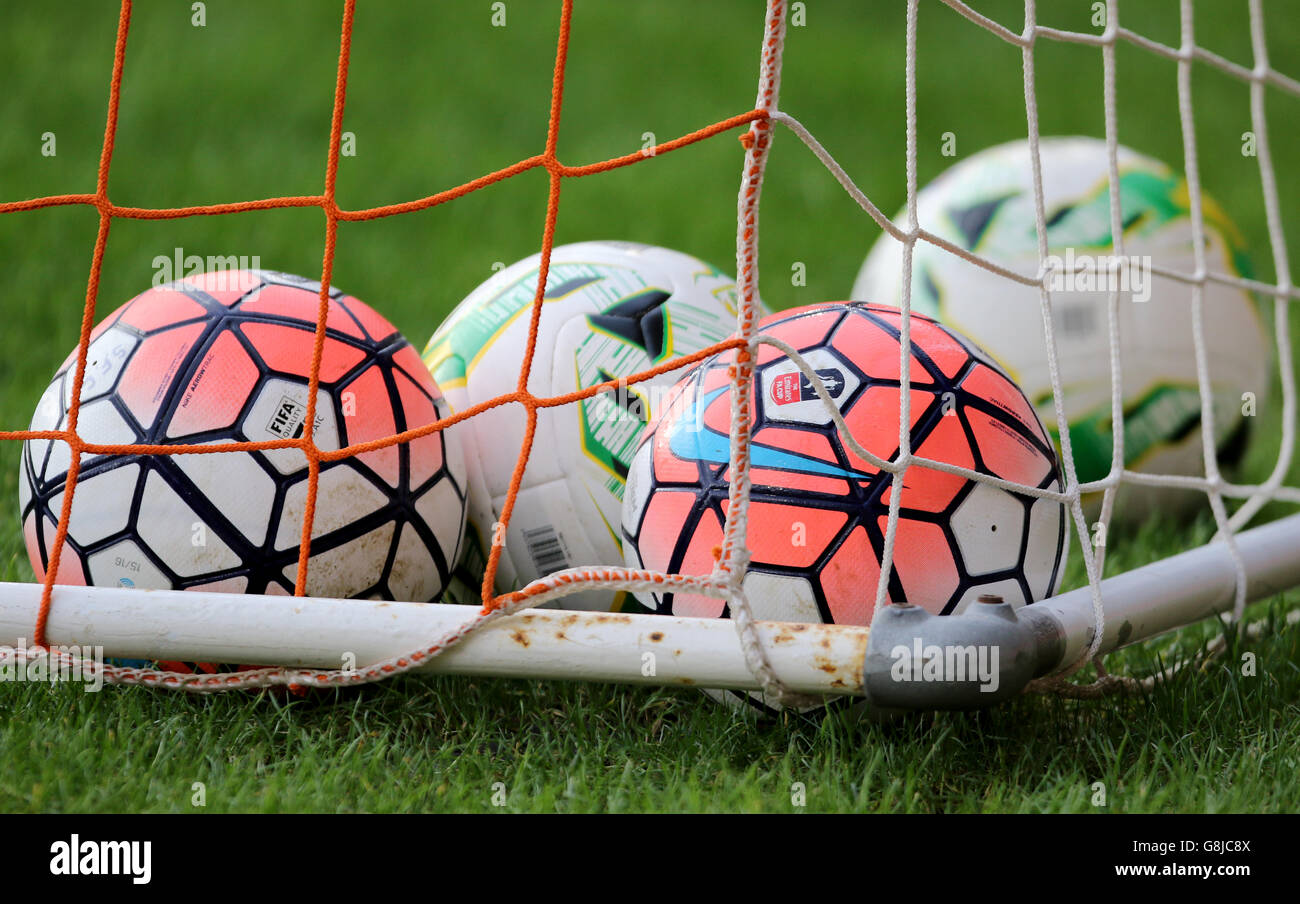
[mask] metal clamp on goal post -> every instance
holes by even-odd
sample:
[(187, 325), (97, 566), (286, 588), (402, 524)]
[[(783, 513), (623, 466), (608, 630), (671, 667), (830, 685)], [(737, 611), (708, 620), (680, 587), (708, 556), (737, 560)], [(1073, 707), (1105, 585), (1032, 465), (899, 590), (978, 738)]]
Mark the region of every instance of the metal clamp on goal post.
[[(863, 692), (873, 706), (883, 709), (968, 709), (995, 703), (1018, 694), (1032, 679), (1063, 672), (1084, 657), (1095, 635), (1091, 587), (1085, 586), (1019, 609), (999, 601), (979, 601), (957, 616), (935, 616), (914, 605), (885, 606), (873, 619), (863, 674)], [(1107, 579), (1099, 584), (1105, 619), (1099, 653), (1106, 653), (1233, 610), (1237, 595), (1236, 566), (1228, 544), (1214, 542)], [(1300, 585), (1300, 515), (1293, 515), (1238, 534), (1236, 544), (1246, 578), (1246, 602), (1268, 598)]]
[(999, 597), (985, 596), (959, 616), (937, 616), (917, 606), (899, 603), (882, 608), (873, 619), (863, 674), (864, 693), (871, 706), (882, 710), (965, 709), (989, 705), (1017, 695), (1029, 681), (1043, 673), (1043, 664), (1057, 662), (1064, 647), (1057, 622), (1026, 607), (1019, 612)]

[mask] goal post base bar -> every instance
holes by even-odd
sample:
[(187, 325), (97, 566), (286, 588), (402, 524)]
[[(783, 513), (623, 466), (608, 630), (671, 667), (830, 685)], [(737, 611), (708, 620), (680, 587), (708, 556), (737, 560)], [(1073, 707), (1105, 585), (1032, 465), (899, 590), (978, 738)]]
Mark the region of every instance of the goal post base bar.
[[(247, 595), (202, 591), (167, 591), (58, 585), (45, 632), (50, 645), (100, 647), (109, 658), (269, 665), (319, 669), (360, 668), (422, 648), (477, 617), (479, 609), (473, 606)], [(743, 657), (735, 625), (731, 620), (530, 608), (487, 624), (419, 667), (419, 672), (742, 689), (759, 689)], [(807, 694), (861, 694), (868, 630), (864, 627), (757, 622), (756, 629), (776, 675), (791, 688)], [(37, 584), (0, 583), (0, 645), (29, 646), (42, 588)]]
[[(881, 710), (965, 708), (991, 704), (1018, 693), (1030, 679), (1064, 670), (1086, 651), (1093, 635), (1092, 595), (1087, 586), (1015, 611), (1007, 604), (973, 604), (961, 615), (937, 617), (915, 606), (888, 606), (879, 613), (872, 627), (755, 622), (756, 630), (775, 675), (789, 690), (808, 695), (859, 695)], [(468, 606), (89, 587), (58, 585), (46, 630), (50, 644), (97, 648), (112, 658), (217, 662), (324, 669), (361, 667), (421, 648), (475, 618), (479, 610)], [(419, 668), (434, 673), (758, 690), (731, 620), (533, 608), (492, 622)], [(1100, 584), (1107, 622), (1100, 651), (1107, 652), (1233, 609), (1236, 573), (1226, 544), (1212, 543), (1105, 580)], [(1300, 514), (1240, 533), (1235, 540), (1246, 567), (1248, 600), (1262, 599), (1300, 585)], [(0, 646), (28, 647), (43, 588), (32, 583), (0, 583)], [(948, 659), (929, 671), (925, 665), (937, 654)]]
[[(1236, 597), (1236, 572), (1229, 547), (1224, 542), (1212, 542), (1106, 579), (1100, 583), (1106, 620), (1099, 653), (1106, 653), (1213, 616), (1232, 613)], [(1300, 514), (1295, 514), (1235, 534), (1235, 542), (1244, 567), (1247, 603), (1263, 600), (1300, 586)], [(1044, 673), (1063, 671), (1085, 654), (1095, 634), (1091, 590), (1085, 586), (1042, 601), (1021, 612), (1055, 620), (1062, 645), (1059, 661), (1045, 664)]]

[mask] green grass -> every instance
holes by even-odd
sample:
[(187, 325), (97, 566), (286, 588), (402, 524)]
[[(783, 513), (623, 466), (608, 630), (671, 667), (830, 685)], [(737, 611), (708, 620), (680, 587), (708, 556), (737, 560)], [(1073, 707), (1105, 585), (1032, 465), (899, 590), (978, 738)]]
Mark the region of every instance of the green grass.
[[(190, 811), (194, 782), (204, 783), (207, 811), (493, 811), (494, 782), (504, 783), (507, 811), (791, 811), (791, 784), (804, 783), (808, 811), (1092, 811), (1093, 782), (1105, 783), (1108, 811), (1292, 811), (1300, 809), (1300, 630), (1279, 628), (1146, 696), (1082, 703), (1032, 697), (982, 714), (919, 716), (880, 726), (839, 715), (754, 722), (689, 692), (463, 679), (407, 680), (336, 696), (236, 695), (197, 699), (140, 690), (0, 686), (0, 811)], [(135, 9), (109, 194), (121, 204), (158, 207), (320, 192), (323, 183), (340, 7), (209, 1), (206, 28), (191, 28), (189, 5), (142, 0)], [(464, 2), (405, 8), (363, 3), (357, 15), (346, 120), (358, 150), (339, 167), (339, 203), (354, 209), (428, 195), (542, 150), (558, 4), (509, 3), (507, 28), (489, 27), (489, 3)], [(559, 154), (566, 163), (586, 163), (640, 148), (644, 131), (664, 141), (752, 106), (762, 19), (756, 2), (626, 4), (583, 1), (575, 16)], [(113, 3), (20, 6), (5, 13), (0, 53), (0, 200), (94, 190), (116, 19)], [(535, 171), (428, 212), (340, 227), (334, 283), (381, 309), (419, 346), (442, 316), (500, 262), (537, 251), (545, 209), (545, 177)], [(816, 0), (789, 39), (782, 104), (822, 140), (884, 211), (904, 201), (903, 3)], [(1, 216), (0, 427), (24, 428), (41, 389), (75, 342), (97, 219), (86, 207)], [(556, 241), (612, 236), (669, 245), (730, 265), (741, 152), (734, 133), (615, 172), (564, 184)], [(778, 134), (762, 205), (763, 297), (776, 308), (843, 297), (878, 230), (791, 135)], [(1025, 133), (1020, 54), (933, 1), (920, 9), (917, 176), (923, 184), (952, 162), (939, 154), (942, 133), (955, 132), (961, 156)], [(104, 260), (100, 317), (148, 285), (155, 254), (259, 255), (265, 267), (318, 275), (325, 218), (313, 209), (157, 222), (115, 221)], [(1238, 151), (1250, 119), (1246, 86), (1200, 66), (1194, 80), (1203, 183), (1241, 224), (1263, 280), (1274, 278), (1256, 162)], [(1182, 159), (1174, 65), (1125, 45), (1118, 49), (1120, 140), (1174, 164)], [(1102, 134), (1099, 52), (1040, 41), (1037, 81), (1044, 133)], [(1205, 513), (1191, 524), (1160, 521), (1112, 532), (1108, 571), (1124, 570), (1209, 537)], [(1269, 92), (1269, 125), (1283, 203), (1300, 196), (1299, 100)], [(1198, 41), (1249, 66), (1245, 2), (1200, 0)], [(1265, 2), (1273, 64), (1297, 75), (1300, 16), (1292, 3)], [(1111, 667), (1142, 675), (1210, 636), (1210, 625), (1113, 657)], [(1177, 45), (1176, 3), (1121, 4), (1126, 26)], [(0, 518), (0, 579), (31, 580), (16, 517)], [(1265, 472), (1279, 436), (1276, 407), (1263, 413), (1246, 476)], [(0, 510), (16, 511), (17, 443), (0, 443)], [(1039, 4), (1044, 22), (1087, 31), (1089, 3)], [(1008, 0), (975, 6), (1019, 31), (1023, 5)], [(1297, 594), (1253, 607), (1251, 617), (1279, 622)], [(1291, 260), (1300, 260), (1300, 228), (1288, 221)], [(806, 264), (807, 286), (789, 285), (794, 261)], [(57, 156), (39, 154), (45, 131), (56, 133)], [(1242, 653), (1257, 656), (1256, 676), (1241, 675)], [(1081, 579), (1076, 549), (1069, 581)]]

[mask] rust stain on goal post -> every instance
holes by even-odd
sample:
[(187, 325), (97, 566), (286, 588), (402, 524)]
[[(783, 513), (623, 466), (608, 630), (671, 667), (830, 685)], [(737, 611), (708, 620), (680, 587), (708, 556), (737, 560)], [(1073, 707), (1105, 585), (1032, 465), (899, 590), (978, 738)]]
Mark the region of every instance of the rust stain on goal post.
[[(570, 671), (563, 677), (664, 686), (725, 686), (737, 689), (759, 689), (736, 653), (737, 636), (730, 620), (554, 610), (527, 610), (503, 618), (464, 641), (464, 647), (483, 646), (475, 655), (491, 657), (499, 640), (509, 655), (508, 671), (516, 677), (557, 677), (548, 670), (555, 661), (567, 663)], [(862, 694), (869, 633), (868, 627), (759, 621), (753, 624), (761, 642), (768, 651), (774, 672), (784, 680), (813, 694)], [(446, 661), (431, 660), (422, 668), (430, 672), (459, 672), (458, 653), (449, 652)], [(655, 664), (649, 675), (642, 671), (648, 653)]]

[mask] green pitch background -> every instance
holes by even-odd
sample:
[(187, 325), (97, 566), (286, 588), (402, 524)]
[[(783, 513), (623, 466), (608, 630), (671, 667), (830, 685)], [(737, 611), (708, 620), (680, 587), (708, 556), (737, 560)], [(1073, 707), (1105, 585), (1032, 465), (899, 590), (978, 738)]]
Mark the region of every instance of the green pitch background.
[[(494, 782), (506, 787), (504, 809), (523, 811), (792, 811), (791, 785), (803, 782), (808, 811), (1293, 811), (1300, 808), (1300, 630), (1279, 626), (1296, 593), (1252, 608), (1252, 617), (1280, 623), (1250, 649), (1258, 658), (1255, 677), (1241, 676), (1240, 650), (1145, 697), (1084, 704), (1030, 698), (985, 714), (921, 716), (884, 726), (788, 717), (759, 725), (689, 692), (480, 680), (401, 680), (356, 692), (291, 700), (250, 694), (198, 699), (127, 689), (0, 686), (0, 811), (493, 811)], [(165, 208), (322, 191), (342, 5), (208, 1), (205, 27), (192, 26), (190, 5), (142, 0), (133, 15), (109, 194), (118, 204)], [(339, 204), (354, 209), (424, 197), (542, 151), (560, 4), (507, 0), (505, 28), (492, 27), (489, 2), (359, 4), (345, 122), (357, 149), (338, 169)], [(662, 142), (752, 107), (762, 24), (761, 3), (583, 0), (575, 12), (559, 151), (565, 163), (587, 163), (640, 149), (648, 131)], [(0, 201), (94, 190), (118, 11), (111, 2), (21, 5), (6, 11), (0, 39)], [(493, 269), (538, 250), (545, 208), (545, 174), (536, 170), (442, 207), (385, 220), (340, 226), (333, 283), (382, 310), (420, 348), (442, 316)], [(805, 26), (789, 30), (781, 106), (809, 127), (886, 213), (904, 202), (904, 2), (807, 0)], [(0, 426), (24, 429), (41, 390), (76, 340), (97, 222), (93, 208), (67, 207), (0, 216)], [(732, 269), (741, 148), (734, 132), (612, 173), (564, 182), (556, 242), (617, 237), (677, 247)], [(775, 308), (842, 298), (878, 230), (793, 135), (778, 129), (761, 214), (763, 297)], [(922, 185), (953, 161), (939, 154), (943, 132), (954, 133), (959, 157), (1026, 133), (1019, 51), (930, 0), (919, 11), (918, 174)], [(263, 267), (319, 276), (324, 214), (306, 209), (154, 222), (114, 221), (101, 282), (99, 318), (150, 284), (155, 255), (259, 255)], [(1256, 160), (1240, 153), (1250, 123), (1248, 87), (1201, 64), (1193, 81), (1203, 184), (1239, 222), (1263, 280), (1274, 279)], [(1120, 141), (1182, 168), (1174, 63), (1124, 44), (1117, 48)], [(1100, 51), (1043, 40), (1036, 54), (1042, 133), (1103, 135)], [(1269, 128), (1293, 267), (1300, 263), (1299, 99), (1268, 91)], [(1158, 521), (1112, 531), (1108, 569), (1117, 571), (1205, 540), (1212, 533), (1206, 511), (1195, 523)], [(1245, 0), (1197, 2), (1197, 43), (1249, 67), (1251, 53)], [(0, 579), (32, 580), (16, 517), (18, 444), (3, 443), (0, 458)], [(1273, 66), (1300, 77), (1300, 8), (1285, 0), (1264, 2)], [(1122, 3), (1123, 24), (1171, 46), (1179, 43), (1176, 2)], [(1209, 635), (1203, 627), (1112, 659), (1112, 667), (1145, 673)], [(1266, 474), (1280, 437), (1277, 398), (1263, 408), (1244, 476)], [(1085, 0), (1040, 2), (1041, 22), (1094, 32)], [(974, 6), (1019, 32), (1024, 8), (1008, 0)], [(806, 287), (790, 284), (794, 264), (806, 265)], [(45, 132), (55, 133), (56, 156), (41, 155)], [(1106, 807), (1095, 807), (1093, 782), (1105, 783)], [(206, 806), (193, 807), (194, 782), (204, 783)]]

